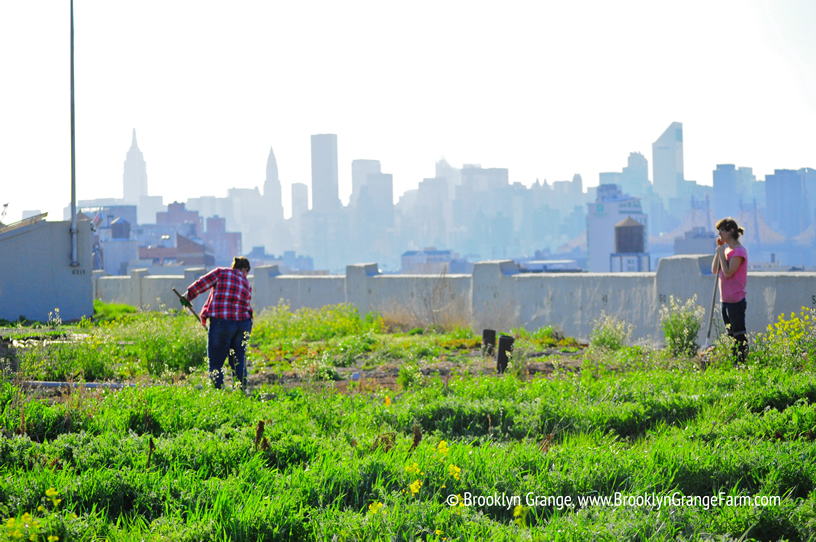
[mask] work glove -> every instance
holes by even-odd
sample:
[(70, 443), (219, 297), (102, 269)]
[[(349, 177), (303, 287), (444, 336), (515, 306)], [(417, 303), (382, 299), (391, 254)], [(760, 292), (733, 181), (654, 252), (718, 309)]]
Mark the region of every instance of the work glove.
[(179, 297), (180, 304), (185, 307), (191, 308), (192, 306), (191, 302), (185, 297)]

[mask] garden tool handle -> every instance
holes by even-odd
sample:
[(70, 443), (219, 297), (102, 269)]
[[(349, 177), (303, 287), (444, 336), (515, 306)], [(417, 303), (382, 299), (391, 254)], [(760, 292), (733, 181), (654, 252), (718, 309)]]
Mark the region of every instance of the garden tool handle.
[[(200, 318), (195, 312), (191, 306), (187, 305), (185, 305), (185, 306), (197, 320), (200, 320)], [(172, 290), (179, 298), (181, 301), (181, 299), (185, 299), (182, 294), (181, 294), (177, 291), (175, 287), (173, 287)]]

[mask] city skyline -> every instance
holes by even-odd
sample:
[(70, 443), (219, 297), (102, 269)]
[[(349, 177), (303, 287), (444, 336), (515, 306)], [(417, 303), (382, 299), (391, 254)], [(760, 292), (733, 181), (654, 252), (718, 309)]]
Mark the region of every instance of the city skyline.
[[(121, 198), (121, 167), (135, 127), (147, 164), (151, 195), (164, 195), (164, 203), (209, 195), (223, 197), (229, 189), (263, 187), (270, 146), (275, 150), (286, 216), (290, 216), (292, 183), (311, 183), (309, 136), (324, 133), (337, 134), (339, 196), (346, 205), (352, 190), (352, 160), (377, 160), (393, 178), (395, 199), (434, 174), (435, 162), (443, 157), (458, 168), (467, 163), (509, 170), (510, 182), (561, 181), (580, 173), (586, 187), (596, 186), (601, 172), (620, 171), (631, 152), (640, 152), (652, 163), (651, 145), (672, 121), (683, 123), (685, 178), (710, 186), (717, 163), (751, 167), (759, 179), (778, 169), (812, 167), (816, 137), (809, 128), (816, 119), (815, 44), (806, 27), (816, 9), (806, 1), (775, 4), (759, 1), (674, 6), (632, 3), (625, 7), (591, 4), (592, 18), (585, 8), (525, 3), (494, 10), (483, 4), (417, 4), (410, 9), (355, 2), (345, 8), (319, 3), (303, 7), (251, 3), (225, 11), (181, 2), (159, 9), (160, 3), (76, 3), (77, 199)], [(10, 203), (6, 223), (20, 218), (23, 210), (41, 209), (57, 220), (70, 198), (68, 90), (68, 4), (43, 12), (25, 4), (0, 5), (0, 43), (18, 53), (3, 60), (8, 80), (0, 101), (0, 203)]]

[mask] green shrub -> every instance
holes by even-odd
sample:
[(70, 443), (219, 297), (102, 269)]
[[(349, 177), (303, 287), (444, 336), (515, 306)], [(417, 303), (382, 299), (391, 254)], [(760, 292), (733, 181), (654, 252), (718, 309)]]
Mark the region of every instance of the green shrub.
[(531, 350), (555, 347), (560, 339), (559, 335), (555, 332), (551, 326), (545, 326), (532, 332), (528, 331), (524, 328), (519, 328), (511, 329), (509, 334), (516, 338), (516, 347), (526, 348)]
[(671, 294), (668, 306), (664, 305), (660, 307), (660, 325), (665, 337), (666, 347), (673, 356), (683, 356), (690, 357), (696, 354), (698, 347), (696, 340), (702, 323), (702, 319), (705, 313), (705, 309), (697, 304), (696, 295), (682, 303)]
[(420, 387), (424, 384), (424, 378), (419, 368), (418, 363), (413, 362), (402, 366), (399, 371), (397, 382), (405, 391), (411, 388)]
[(589, 334), (590, 346), (593, 350), (600, 350), (613, 352), (621, 349), (626, 346), (631, 338), (634, 326), (614, 316), (603, 313), (600, 319), (594, 321), (593, 331)]
[(329, 352), (324, 351), (321, 353), (311, 353), (300, 361), (295, 364), (295, 368), (303, 379), (316, 382), (323, 381), (336, 381), (341, 379), (333, 365), (333, 361)]
[(792, 312), (788, 320), (784, 314), (778, 316), (778, 322), (769, 325), (765, 333), (758, 334), (751, 348), (751, 359), (762, 365), (783, 367), (794, 370), (812, 369), (816, 360), (816, 310), (803, 307), (799, 315)]
[(450, 339), (470, 339), (474, 337), (474, 333), (472, 329), (468, 327), (456, 327), (445, 335)]
[(126, 336), (134, 342), (135, 353), (151, 375), (158, 376), (168, 370), (175, 372), (187, 372), (193, 367), (205, 367), (207, 356), (207, 333), (200, 323), (182, 312), (176, 312), (172, 315), (156, 313), (151, 313), (136, 321), (124, 330)]
[(507, 353), (508, 361), (505, 373), (522, 380), (528, 375), (527, 354), (525, 349), (516, 347), (513, 351)]
[(30, 347), (20, 349), (19, 353), (21, 373), (27, 378), (49, 381), (68, 381), (73, 380), (98, 381), (112, 378), (114, 374), (112, 361), (116, 356), (115, 346), (102, 340), (95, 336), (90, 336), (71, 341), (42, 341)]
[(736, 344), (735, 339), (726, 334), (720, 334), (714, 341), (710, 350), (707, 351), (707, 364), (713, 367), (724, 368), (733, 367), (736, 362), (736, 357), (734, 351)]
[(371, 330), (367, 332), (343, 338), (337, 343), (336, 348), (340, 353), (335, 359), (335, 366), (347, 367), (355, 363), (358, 357), (373, 350), (378, 343)]

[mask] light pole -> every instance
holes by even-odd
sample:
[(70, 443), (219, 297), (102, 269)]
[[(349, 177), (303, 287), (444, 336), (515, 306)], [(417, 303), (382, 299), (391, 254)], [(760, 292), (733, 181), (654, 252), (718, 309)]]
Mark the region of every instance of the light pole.
[(71, 240), (71, 267), (78, 267), (77, 240), (76, 203), (75, 155), (75, 117), (74, 94), (74, 34), (73, 11), (73, 0), (70, 0), (70, 101), (71, 123), (71, 224), (70, 228)]

